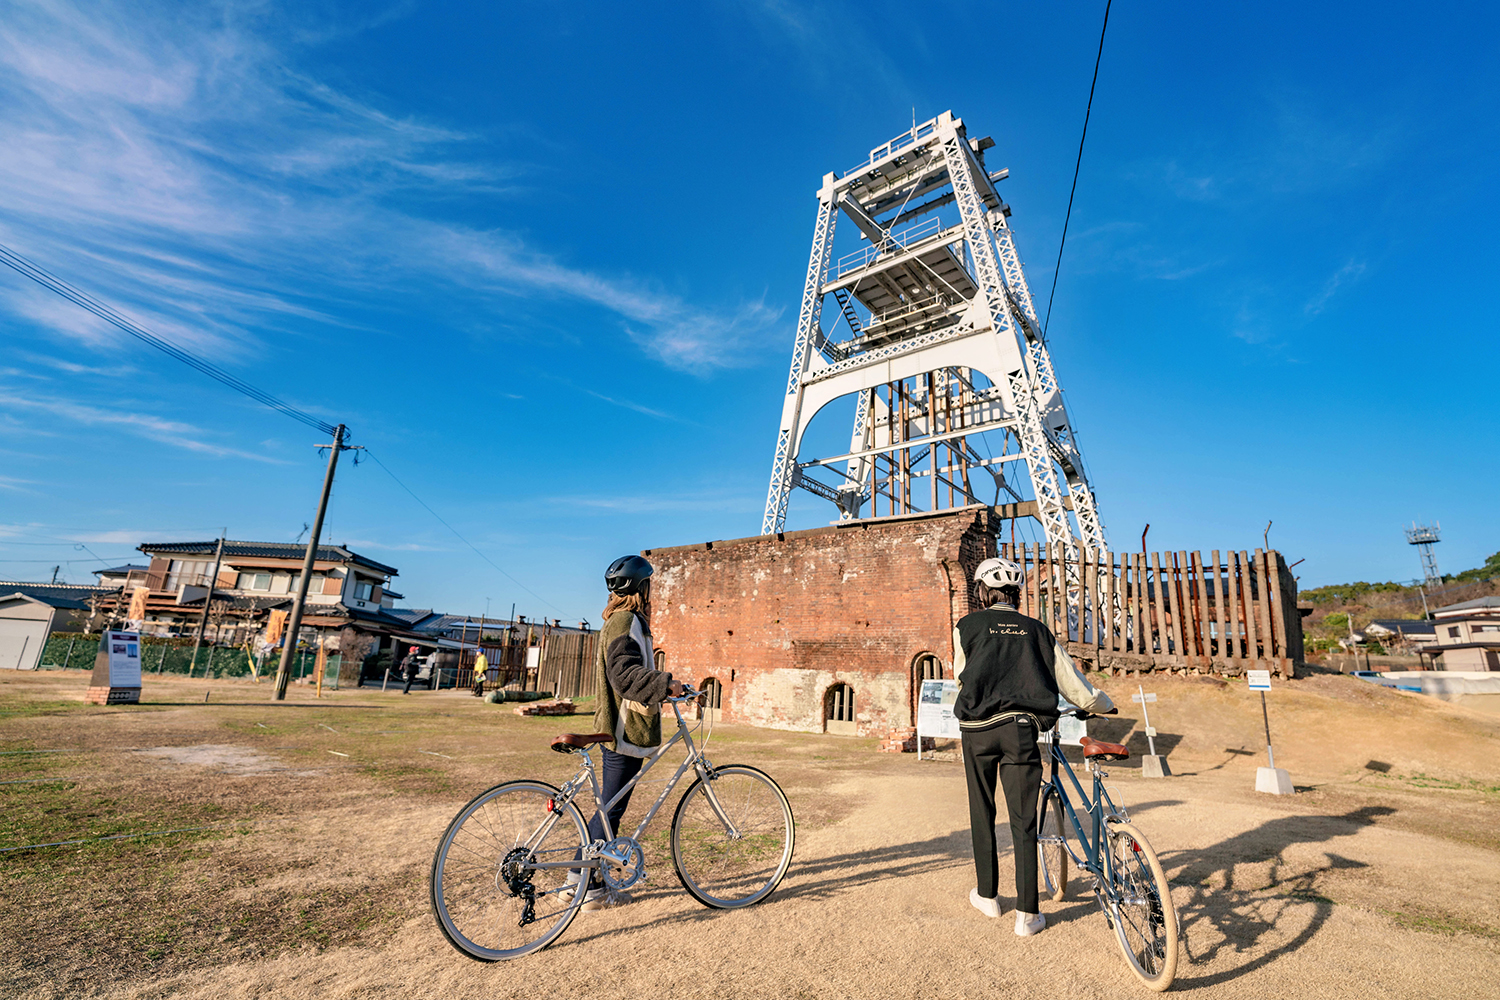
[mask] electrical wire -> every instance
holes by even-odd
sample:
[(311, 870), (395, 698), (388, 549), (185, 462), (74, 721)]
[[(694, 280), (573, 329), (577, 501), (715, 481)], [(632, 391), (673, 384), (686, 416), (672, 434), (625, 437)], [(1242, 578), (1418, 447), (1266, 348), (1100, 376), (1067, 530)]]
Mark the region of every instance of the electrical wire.
[(531, 590), (497, 564), (460, 533), (391, 471), (373, 452), (366, 448), (364, 454), (372, 460), (420, 505), (442, 524), (479, 557), (521, 589), (558, 613), (563, 614), (562, 610)]
[(1050, 323), (1050, 316), (1060, 271), (1060, 266), (1073, 204), (1087, 130), (1098, 74), (1112, 0), (1107, 0), (1096, 60), (1074, 174), (1054, 275), (1042, 332), (1044, 339)]
[(319, 419), (238, 378), (208, 361), (152, 333), (139, 324), (0, 243), (0, 262), (104, 320), (117, 328), (236, 391), (270, 408), (329, 435), (335, 433), (334, 425)]

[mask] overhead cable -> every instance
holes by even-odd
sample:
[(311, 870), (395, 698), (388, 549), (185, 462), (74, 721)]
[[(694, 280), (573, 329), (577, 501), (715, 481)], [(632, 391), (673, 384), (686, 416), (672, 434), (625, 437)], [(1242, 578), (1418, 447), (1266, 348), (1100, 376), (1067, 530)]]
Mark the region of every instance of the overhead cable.
[(1102, 54), (1110, 7), (1112, 0), (1107, 0), (1103, 23), (1086, 112), (1069, 199), (1052, 285), (1042, 332), (1044, 339), (1050, 323), (1050, 315), (1057, 285), (1060, 266), (1080, 170), (1084, 145)]
[(240, 379), (206, 360), (152, 333), (137, 323), (0, 243), (0, 262), (99, 317), (119, 329), (234, 390), (270, 408), (329, 435), (334, 433), (335, 425), (317, 418)]
[(561, 614), (562, 610), (531, 590), (497, 564), (460, 533), (391, 471), (373, 452), (366, 448), (365, 454), (384, 470), (392, 479), (398, 485), (478, 556), (513, 583), (539, 601)]

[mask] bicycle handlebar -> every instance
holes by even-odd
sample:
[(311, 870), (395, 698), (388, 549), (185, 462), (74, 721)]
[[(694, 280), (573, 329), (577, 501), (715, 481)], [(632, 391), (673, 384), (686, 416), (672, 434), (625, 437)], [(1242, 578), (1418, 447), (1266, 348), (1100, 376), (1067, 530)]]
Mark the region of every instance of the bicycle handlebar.
[(1061, 713), (1063, 716), (1072, 717), (1081, 721), (1101, 715), (1114, 715), (1118, 714), (1118, 708), (1113, 708), (1109, 711), (1104, 713), (1091, 713), (1083, 709), (1075, 708)]

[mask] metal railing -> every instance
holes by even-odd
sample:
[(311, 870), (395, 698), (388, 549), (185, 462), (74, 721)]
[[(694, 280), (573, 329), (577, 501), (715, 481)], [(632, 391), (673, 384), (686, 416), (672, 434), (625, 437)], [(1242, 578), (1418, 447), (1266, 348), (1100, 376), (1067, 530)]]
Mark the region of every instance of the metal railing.
[(840, 278), (849, 272), (865, 266), (872, 260), (883, 252), (895, 247), (904, 248), (915, 242), (941, 231), (942, 227), (940, 217), (934, 216), (910, 226), (898, 233), (892, 234), (879, 246), (870, 246), (849, 254), (839, 259), (836, 266), (836, 276)]
[(933, 119), (898, 136), (887, 143), (872, 149), (867, 159), (845, 172), (844, 176), (850, 176), (863, 170), (903, 149), (935, 134), (937, 120)]

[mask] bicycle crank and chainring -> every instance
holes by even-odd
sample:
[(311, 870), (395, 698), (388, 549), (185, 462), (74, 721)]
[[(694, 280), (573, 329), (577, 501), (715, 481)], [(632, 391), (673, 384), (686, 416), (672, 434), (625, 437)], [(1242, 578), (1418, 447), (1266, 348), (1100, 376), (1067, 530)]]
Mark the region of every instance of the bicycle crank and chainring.
[(632, 837), (618, 837), (603, 845), (597, 856), (604, 862), (600, 867), (600, 875), (608, 888), (615, 891), (627, 889), (646, 877), (644, 851), (639, 843)]
[(534, 921), (535, 889), (531, 881), (533, 870), (527, 863), (532, 853), (526, 848), (520, 847), (513, 849), (506, 854), (497, 872), (498, 888), (508, 890), (511, 896), (523, 899), (524, 905), (518, 923), (518, 927), (524, 927)]

